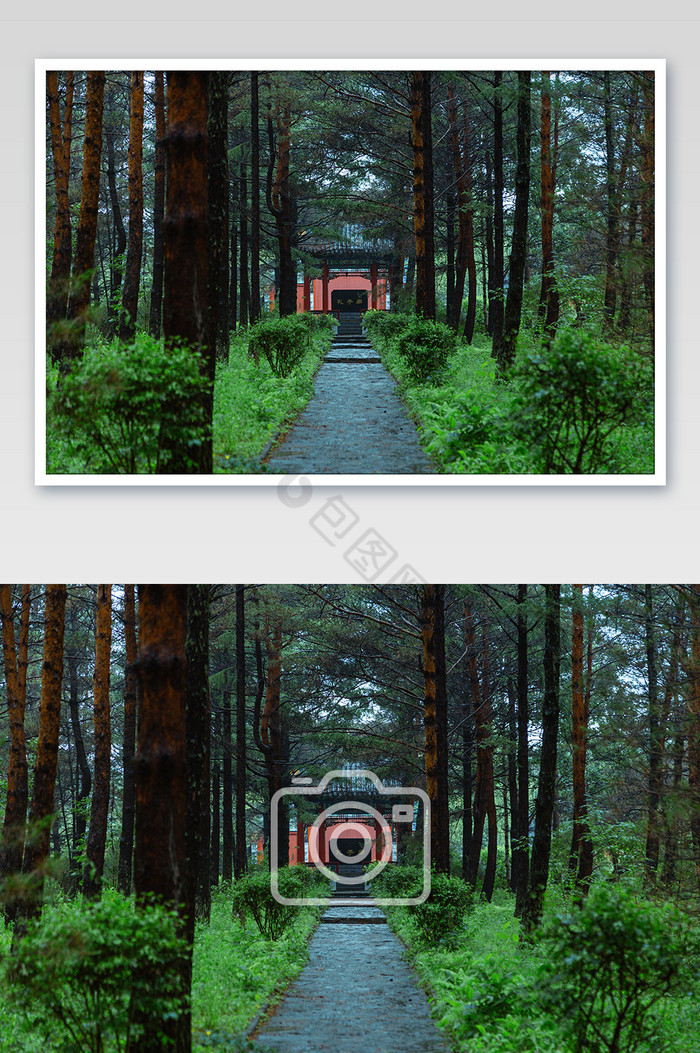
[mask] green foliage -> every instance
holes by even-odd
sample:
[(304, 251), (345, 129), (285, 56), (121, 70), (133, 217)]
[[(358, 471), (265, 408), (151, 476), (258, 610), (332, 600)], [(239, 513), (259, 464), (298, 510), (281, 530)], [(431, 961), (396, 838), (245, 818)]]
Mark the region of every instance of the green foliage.
[(641, 1049), (657, 1030), (653, 1012), (655, 1006), (673, 992), (685, 990), (697, 978), (700, 949), (700, 931), (671, 905), (657, 906), (642, 901), (626, 890), (603, 883), (592, 892), (582, 909), (559, 917), (544, 933), (545, 955), (539, 982), (540, 997), (545, 1008), (562, 1015), (570, 1029), (576, 1053), (614, 1053)]
[(372, 880), (372, 894), (384, 898), (393, 897), (410, 898), (418, 895), (423, 887), (423, 868), (418, 866), (397, 864), (386, 866), (377, 878)]
[(412, 315), (378, 310), (368, 310), (363, 316), (363, 328), (369, 339), (377, 345), (384, 345), (403, 330), (411, 321)]
[(456, 340), (454, 332), (443, 323), (434, 322), (417, 317), (412, 317), (407, 324), (402, 327), (396, 338), (396, 349), (405, 360), (413, 376), (419, 380), (425, 380), (438, 373), (445, 368), (449, 355), (455, 350)]
[(433, 872), (431, 880), (431, 890), (427, 899), (422, 903), (414, 905), (411, 909), (418, 928), (424, 940), (431, 945), (450, 939), (461, 929), (465, 915), (469, 912), (473, 903), (473, 891), (461, 878)]
[(611, 347), (583, 330), (568, 329), (561, 332), (550, 347), (540, 348), (527, 355), (516, 371), (520, 392), (514, 429), (515, 435), (537, 453), (539, 470), (546, 474), (557, 473), (587, 474), (619, 471), (626, 466), (620, 464), (614, 436), (622, 426), (640, 422), (643, 417), (643, 407), (650, 402), (652, 383), (651, 372), (640, 356), (626, 347)]
[(256, 361), (263, 355), (266, 359), (276, 377), (288, 377), (304, 356), (310, 344), (313, 316), (305, 317), (293, 315), (282, 318), (266, 319), (256, 324), (249, 332), (249, 352)]
[[(240, 914), (248, 914), (252, 916), (261, 934), (268, 939), (277, 940), (287, 930), (302, 907), (279, 904), (272, 895), (269, 871), (263, 865), (252, 870), (235, 882), (232, 888), (232, 899), (235, 911)], [(303, 898), (314, 881), (314, 875), (303, 866), (281, 868), (278, 872), (278, 888), (284, 898)]]
[(244, 1039), (240, 1033), (266, 1004), (281, 996), (288, 982), (299, 973), (308, 959), (308, 940), (318, 921), (320, 908), (305, 908), (295, 913), (293, 922), (277, 940), (271, 941), (261, 935), (256, 925), (247, 923), (249, 915), (240, 916), (232, 910), (231, 887), (226, 884), (213, 894), (210, 924), (198, 924), (195, 936), (193, 960), (192, 1015), (195, 1039), (205, 1048), (246, 1049)]
[(175, 915), (155, 906), (136, 911), (133, 905), (115, 892), (105, 892), (100, 902), (73, 902), (45, 908), (40, 919), (33, 923), (5, 965), (6, 978), (13, 992), (14, 1007), (23, 1011), (32, 1027), (51, 1041), (56, 1050), (101, 1052), (108, 1041), (121, 1051), (136, 1033), (136, 1026), (128, 1020), (133, 978), (144, 970), (149, 977), (149, 985), (139, 992), (139, 1013), (162, 1020), (164, 1025), (185, 1007), (184, 995), (177, 993), (166, 965), (184, 953), (184, 944), (177, 935)]
[[(200, 372), (200, 355), (182, 345), (165, 350), (162, 343), (141, 332), (133, 344), (125, 346), (116, 341), (87, 348), (80, 362), (47, 393), (47, 428), (50, 440), (59, 440), (59, 449), (50, 450), (48, 472), (61, 472), (134, 474), (155, 472), (159, 455), (158, 437), (161, 426), (166, 427), (169, 435), (186, 445), (201, 444), (205, 423), (200, 401), (207, 385)], [(49, 370), (49, 379), (55, 382), (56, 372)]]
[(228, 363), (217, 363), (214, 397), (214, 467), (216, 472), (261, 472), (260, 455), (266, 443), (306, 404), (313, 394), (313, 379), (323, 352), (332, 340), (332, 330), (326, 326), (320, 326), (303, 358), (288, 377), (276, 376), (265, 357), (257, 365), (248, 352), (247, 337), (243, 335), (232, 342)]

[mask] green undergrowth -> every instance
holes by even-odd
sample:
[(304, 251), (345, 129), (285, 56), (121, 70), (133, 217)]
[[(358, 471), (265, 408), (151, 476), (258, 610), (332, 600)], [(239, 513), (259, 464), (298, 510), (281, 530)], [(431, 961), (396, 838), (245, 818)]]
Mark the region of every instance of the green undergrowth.
[[(0, 925), (0, 1053), (85, 1053), (96, 1050), (113, 1053), (124, 1050), (131, 983), (142, 962), (167, 961), (175, 944), (156, 918), (135, 911), (132, 902), (111, 889), (95, 905), (63, 897), (45, 907), (36, 936), (26, 940), (19, 958), (11, 954), (11, 929)], [(235, 1053), (249, 1049), (263, 1051), (263, 1045), (246, 1040), (245, 1029), (268, 1004), (274, 1004), (308, 961), (308, 943), (322, 913), (319, 907), (290, 908), (291, 922), (274, 940), (263, 937), (250, 914), (235, 909), (230, 887), (224, 886), (213, 894), (210, 923), (197, 922), (193, 955), (192, 1004), (193, 1049)], [(150, 986), (146, 995), (152, 1008), (161, 995)], [(15, 973), (19, 978), (11, 986), (6, 980)], [(314, 896), (330, 891), (315, 886)], [(64, 1022), (73, 1029), (73, 1040)]]
[[(681, 916), (672, 906), (652, 904), (634, 893), (604, 884), (593, 892), (584, 916), (561, 893), (548, 894), (543, 926), (531, 943), (522, 940), (511, 893), (497, 890), (491, 903), (476, 902), (463, 914), (461, 922), (436, 942), (428, 939), (413, 908), (388, 908), (389, 924), (402, 940), (431, 1002), (433, 1015), (457, 1053), (682, 1053), (700, 1053), (700, 1005), (698, 1001), (698, 924)], [(622, 1007), (628, 1007), (617, 1036), (615, 1024)]]
[(262, 470), (257, 460), (267, 444), (301, 411), (313, 395), (315, 374), (332, 338), (331, 330), (319, 330), (305, 352), (287, 376), (276, 375), (268, 359), (262, 355), (257, 365), (249, 353), (247, 335), (240, 335), (231, 344), (228, 364), (217, 365), (214, 405), (214, 472), (241, 472)]
[(263, 938), (251, 916), (247, 917), (245, 926), (233, 913), (230, 895), (225, 889), (213, 898), (210, 925), (198, 925), (193, 960), (193, 1025), (196, 1048), (238, 1049), (236, 1038), (266, 1005), (278, 1001), (288, 985), (300, 972), (308, 960), (308, 943), (320, 917), (321, 908), (304, 908), (299, 910), (292, 923), (276, 941)]
[[(410, 412), (416, 421), (424, 447), (441, 473), (478, 475), (587, 474), (649, 474), (654, 472), (653, 377), (649, 365), (639, 354), (621, 346), (609, 346), (585, 330), (563, 328), (551, 351), (545, 353), (532, 333), (521, 333), (516, 366), (506, 378), (498, 378), (490, 338), (478, 334), (470, 346), (451, 337), (444, 326), (420, 322), (431, 335), (427, 341), (412, 316), (388, 315), (382, 319), (372, 312), (365, 316), (365, 326), (385, 365), (395, 378)], [(426, 353), (420, 354), (415, 342), (423, 338)], [(413, 329), (417, 340), (409, 339)]]
[[(159, 466), (159, 431), (164, 423), (171, 438), (196, 447), (202, 442), (201, 383), (197, 355), (184, 347), (166, 352), (161, 341), (139, 332), (131, 346), (95, 336), (71, 374), (60, 381), (58, 366), (47, 357), (46, 474), (153, 474)], [(313, 395), (313, 380), (324, 353), (330, 345), (334, 330), (333, 319), (304, 315), (281, 319), (268, 319), (232, 338), (228, 362), (217, 362), (214, 393), (213, 424), (213, 465), (215, 473), (253, 473), (264, 471), (259, 459), (269, 441), (295, 417)]]

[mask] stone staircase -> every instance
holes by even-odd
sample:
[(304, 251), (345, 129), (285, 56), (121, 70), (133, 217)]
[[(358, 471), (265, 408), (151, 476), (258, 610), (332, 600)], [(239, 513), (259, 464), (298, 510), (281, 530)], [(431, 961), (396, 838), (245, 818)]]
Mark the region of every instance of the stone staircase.
[(362, 314), (348, 313), (340, 316), (339, 327), (330, 349), (323, 362), (328, 363), (340, 363), (347, 364), (351, 363), (366, 364), (370, 363), (379, 364), (381, 360), (362, 331)]

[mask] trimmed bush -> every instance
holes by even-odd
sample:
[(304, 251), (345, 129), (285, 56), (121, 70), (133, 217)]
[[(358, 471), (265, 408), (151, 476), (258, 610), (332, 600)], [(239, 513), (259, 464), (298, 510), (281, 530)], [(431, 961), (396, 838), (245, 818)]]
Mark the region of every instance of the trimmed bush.
[[(271, 940), (277, 940), (291, 924), (302, 907), (279, 904), (272, 895), (269, 872), (264, 865), (250, 871), (243, 877), (238, 879), (232, 886), (232, 898), (235, 913), (252, 916), (261, 934)], [(278, 873), (278, 885), (280, 893), (287, 898), (302, 898), (315, 882), (315, 873), (305, 867), (296, 866), (281, 868)]]
[(461, 878), (432, 873), (431, 890), (427, 900), (410, 908), (423, 938), (426, 943), (433, 944), (446, 940), (461, 929), (465, 915), (471, 910), (473, 903), (473, 891)]
[(292, 315), (281, 318), (273, 318), (259, 322), (250, 330), (249, 345), (249, 352), (256, 361), (264, 354), (274, 374), (279, 377), (288, 377), (304, 356), (310, 345), (312, 324), (305, 316)]
[(456, 337), (454, 332), (444, 324), (413, 317), (401, 330), (395, 340), (397, 349), (406, 362), (414, 376), (419, 380), (426, 380), (445, 368), (450, 354), (454, 351), (456, 344)]

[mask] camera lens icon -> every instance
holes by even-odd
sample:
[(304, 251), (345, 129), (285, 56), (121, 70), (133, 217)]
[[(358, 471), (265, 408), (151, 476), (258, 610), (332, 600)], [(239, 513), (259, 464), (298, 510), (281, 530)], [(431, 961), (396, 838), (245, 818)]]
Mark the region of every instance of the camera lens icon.
[[(430, 891), (430, 801), (426, 792), (418, 787), (385, 786), (378, 776), (368, 770), (349, 769), (328, 772), (316, 786), (310, 778), (293, 778), (291, 786), (276, 791), (271, 801), (270, 822), (270, 878), (272, 895), (280, 903), (286, 905), (327, 905), (326, 898), (310, 896), (301, 898), (281, 894), (279, 883), (279, 836), (285, 827), (290, 829), (290, 862), (313, 867), (339, 890), (353, 891), (352, 887), (374, 880), (394, 858), (394, 845), (407, 835), (415, 847), (423, 840), (422, 887), (416, 894), (388, 897), (372, 895), (372, 902), (377, 906), (407, 906), (424, 902)], [(290, 805), (297, 808), (297, 823), (289, 828), (288, 809)], [(310, 817), (315, 811), (314, 805), (322, 809), (311, 824)], [(284, 826), (280, 827), (280, 809), (283, 803)], [(351, 784), (346, 787), (332, 786), (342, 780)], [(341, 792), (345, 788), (351, 791), (347, 796)]]

